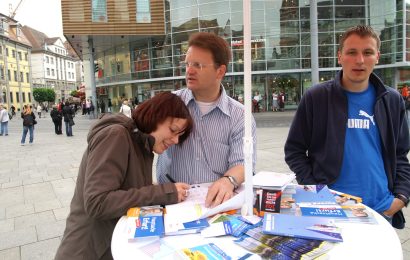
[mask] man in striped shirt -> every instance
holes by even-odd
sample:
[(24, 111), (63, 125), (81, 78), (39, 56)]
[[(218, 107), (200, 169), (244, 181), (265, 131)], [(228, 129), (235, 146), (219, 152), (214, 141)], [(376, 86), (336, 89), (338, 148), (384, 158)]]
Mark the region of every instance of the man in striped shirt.
[[(186, 78), (187, 88), (175, 92), (186, 104), (195, 122), (194, 130), (186, 141), (181, 145), (171, 147), (159, 157), (157, 165), (157, 178), (159, 183), (169, 182), (168, 174), (174, 181), (193, 184), (213, 182), (208, 191), (205, 203), (207, 207), (213, 207), (229, 199), (234, 195), (234, 191), (244, 180), (244, 161), (243, 148), (244, 126), (244, 106), (226, 94), (225, 90), (221, 83), (227, 70), (230, 58), (231, 51), (226, 41), (213, 33), (200, 32), (192, 35), (188, 41), (189, 48), (186, 54), (185, 62), (181, 65), (186, 67)], [(253, 150), (254, 164), (256, 160), (256, 127), (254, 119), (252, 119)]]

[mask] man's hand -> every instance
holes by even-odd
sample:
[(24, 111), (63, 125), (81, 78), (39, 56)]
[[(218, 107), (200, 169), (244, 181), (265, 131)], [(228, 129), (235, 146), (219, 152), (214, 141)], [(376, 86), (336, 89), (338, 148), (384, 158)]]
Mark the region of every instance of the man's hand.
[(213, 183), (208, 189), (208, 191), (205, 202), (205, 206), (208, 207), (212, 208), (216, 206), (233, 197), (234, 193), (234, 191), (233, 193), (234, 187), (228, 178), (223, 177)]
[(401, 199), (394, 198), (394, 199), (389, 209), (383, 212), (384, 215), (392, 217), (393, 215), (405, 206), (403, 201), (399, 200)]

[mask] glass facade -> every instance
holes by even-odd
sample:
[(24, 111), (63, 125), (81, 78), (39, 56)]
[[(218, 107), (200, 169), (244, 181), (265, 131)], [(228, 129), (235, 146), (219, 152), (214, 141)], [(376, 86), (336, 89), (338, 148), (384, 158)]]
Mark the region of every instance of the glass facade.
[[(165, 1), (165, 35), (147, 37), (125, 44), (115, 46), (95, 54), (100, 69), (96, 74), (97, 92), (101, 94), (100, 98), (111, 98), (115, 107), (120, 105), (119, 99), (128, 98), (140, 102), (153, 96), (156, 92), (175, 90), (185, 86), (184, 75), (186, 70), (179, 65), (184, 61), (190, 34), (201, 31), (213, 32), (226, 39), (232, 50), (232, 59), (223, 83), (229, 95), (239, 99), (243, 94), (243, 18), (242, 1), (232, 0), (180, 0), (176, 1)], [(269, 0), (264, 1), (252, 1), (251, 19), (252, 27), (251, 43), (252, 71), (252, 93), (259, 92), (263, 96), (262, 111), (271, 110), (271, 102), (272, 92), (283, 90), (286, 95), (286, 107), (296, 107), (305, 90), (311, 86), (311, 56), (310, 9), (309, 0)], [(359, 24), (370, 24), (381, 36), (381, 56), (376, 71), (388, 85), (395, 87), (410, 81), (409, 75), (410, 57), (410, 0), (317, 0), (319, 81), (331, 80), (340, 68), (337, 61), (338, 38), (347, 28)]]

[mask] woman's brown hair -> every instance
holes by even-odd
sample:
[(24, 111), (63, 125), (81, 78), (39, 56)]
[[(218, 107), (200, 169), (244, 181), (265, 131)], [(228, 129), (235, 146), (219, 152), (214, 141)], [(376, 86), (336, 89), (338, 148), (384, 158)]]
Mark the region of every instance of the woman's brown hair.
[(145, 133), (151, 133), (156, 130), (158, 125), (164, 122), (168, 118), (179, 118), (187, 120), (187, 124), (183, 134), (179, 138), (179, 143), (183, 143), (187, 138), (191, 132), (193, 128), (193, 120), (188, 109), (180, 97), (170, 92), (164, 92), (156, 95), (152, 98), (143, 102), (135, 109), (132, 114), (132, 118), (135, 122), (139, 130)]

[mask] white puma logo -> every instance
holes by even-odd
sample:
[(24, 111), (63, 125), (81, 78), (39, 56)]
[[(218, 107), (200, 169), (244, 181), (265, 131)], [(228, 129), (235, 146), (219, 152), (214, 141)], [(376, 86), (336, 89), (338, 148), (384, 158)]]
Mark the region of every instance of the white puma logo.
[(374, 116), (375, 115), (371, 116), (369, 114), (362, 110), (360, 110), (359, 113), (360, 116), (363, 116), (369, 119), (371, 120), (369, 121), (371, 121), (374, 126), (375, 124), (374, 120)]

